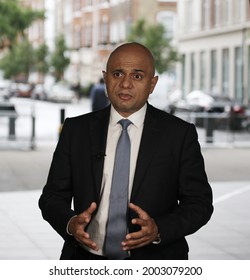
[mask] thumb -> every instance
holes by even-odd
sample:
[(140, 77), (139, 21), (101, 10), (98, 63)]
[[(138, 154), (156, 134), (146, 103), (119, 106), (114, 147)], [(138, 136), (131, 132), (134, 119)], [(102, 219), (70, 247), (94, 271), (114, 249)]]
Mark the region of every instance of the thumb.
[(85, 211), (78, 215), (78, 223), (82, 224), (87, 223), (89, 223), (91, 219), (92, 214), (93, 214), (97, 207), (96, 203), (94, 202), (92, 202), (90, 206)]
[(133, 204), (134, 203), (129, 203), (129, 208), (136, 212), (138, 214), (139, 218), (143, 219), (147, 219), (150, 218), (146, 211), (145, 211), (137, 205)]

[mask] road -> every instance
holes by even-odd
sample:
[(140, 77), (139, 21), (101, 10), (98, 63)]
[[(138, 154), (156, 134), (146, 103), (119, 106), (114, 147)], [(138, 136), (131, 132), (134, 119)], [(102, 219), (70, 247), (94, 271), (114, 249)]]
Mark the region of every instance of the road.
[(250, 170), (249, 166), (250, 162), (250, 148), (203, 148), (202, 151), (205, 162), (206, 170), (210, 181), (250, 181)]

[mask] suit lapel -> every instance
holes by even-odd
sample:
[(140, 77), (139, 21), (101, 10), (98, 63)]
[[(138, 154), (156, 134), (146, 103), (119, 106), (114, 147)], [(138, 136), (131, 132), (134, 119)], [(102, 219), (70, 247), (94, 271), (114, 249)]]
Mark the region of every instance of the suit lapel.
[(141, 186), (141, 182), (153, 157), (155, 152), (155, 150), (158, 146), (158, 141), (160, 138), (160, 122), (157, 116), (154, 112), (156, 112), (152, 106), (148, 105), (148, 106), (145, 118), (140, 147), (139, 149), (136, 167), (131, 196), (132, 200), (136, 195)]
[[(158, 141), (160, 138), (161, 127), (159, 118), (157, 116), (157, 112), (152, 106), (148, 105), (148, 106), (145, 118), (144, 125), (140, 147), (139, 149), (136, 167), (131, 197), (132, 200), (136, 195), (141, 186), (141, 182), (147, 171), (147, 169), (151, 162), (153, 155), (154, 157), (155, 150), (158, 146)], [(90, 132), (92, 147), (92, 153), (94, 176), (95, 184), (97, 193), (99, 195), (102, 181), (107, 136), (110, 113), (110, 105), (108, 108), (99, 112), (95, 114), (90, 124)]]
[(90, 130), (91, 144), (92, 148), (91, 150), (92, 156), (92, 160), (94, 173), (94, 177), (97, 194), (99, 195), (102, 181), (104, 162), (105, 155), (106, 145), (107, 134), (109, 121), (110, 111), (109, 106), (108, 108), (95, 114), (93, 121), (91, 121), (90, 126)]

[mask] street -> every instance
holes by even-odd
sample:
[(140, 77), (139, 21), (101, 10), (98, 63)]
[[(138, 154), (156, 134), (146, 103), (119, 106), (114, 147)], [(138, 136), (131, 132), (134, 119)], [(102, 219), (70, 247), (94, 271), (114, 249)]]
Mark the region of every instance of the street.
[[(45, 183), (49, 167), (52, 157), (55, 144), (50, 145), (38, 146), (34, 151), (30, 150), (14, 149), (15, 150), (5, 149), (0, 150), (1, 157), (0, 166), (1, 173), (0, 174), (0, 191), (15, 191), (26, 190), (41, 189)], [(210, 182), (237, 181), (250, 181), (249, 163), (250, 161), (250, 148), (206, 148), (202, 150), (205, 162), (206, 170)]]
[[(66, 117), (73, 116), (88, 112), (90, 107), (89, 100), (85, 99), (76, 104), (66, 104), (66, 105), (20, 99), (14, 99), (20, 116), (16, 122), (16, 140), (9, 141), (5, 138), (8, 133), (8, 122), (0, 118), (0, 171), (0, 221), (2, 228), (0, 235), (0, 259), (58, 259), (61, 250), (62, 240), (50, 226), (42, 218), (37, 202), (46, 180), (53, 153), (58, 137), (60, 122), (60, 110), (64, 108)], [(250, 146), (236, 143), (232, 144), (222, 145), (215, 143), (211, 145), (202, 144), (202, 152), (204, 157), (207, 174), (213, 190), (215, 210), (210, 222), (196, 233), (187, 237), (190, 247), (190, 259), (250, 259), (250, 213), (249, 209), (250, 193), (250, 174), (249, 170), (250, 154)], [(34, 151), (29, 148), (31, 126), (30, 113), (35, 108), (36, 124), (36, 145)], [(203, 130), (198, 130), (199, 137), (205, 134)]]

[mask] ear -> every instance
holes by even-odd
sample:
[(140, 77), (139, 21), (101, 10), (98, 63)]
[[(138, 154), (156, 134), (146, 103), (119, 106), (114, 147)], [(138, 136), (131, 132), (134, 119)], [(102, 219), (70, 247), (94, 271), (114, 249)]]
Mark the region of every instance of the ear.
[(158, 76), (154, 76), (151, 81), (151, 86), (150, 95), (152, 93), (158, 81)]
[(105, 85), (105, 94), (108, 99), (109, 97), (107, 91), (106, 81), (107, 73), (103, 70), (102, 72)]
[(106, 78), (107, 74), (104, 70), (102, 71), (103, 77), (103, 78), (106, 84)]

